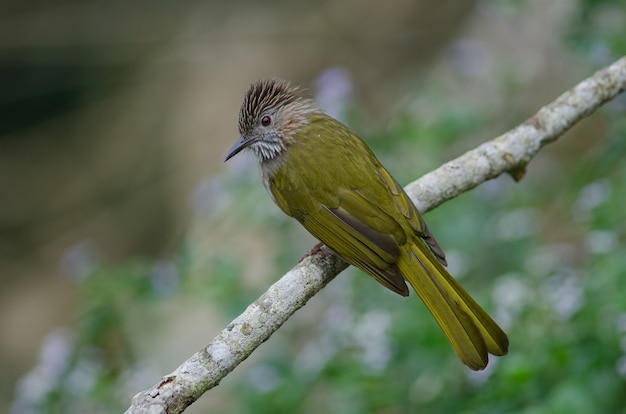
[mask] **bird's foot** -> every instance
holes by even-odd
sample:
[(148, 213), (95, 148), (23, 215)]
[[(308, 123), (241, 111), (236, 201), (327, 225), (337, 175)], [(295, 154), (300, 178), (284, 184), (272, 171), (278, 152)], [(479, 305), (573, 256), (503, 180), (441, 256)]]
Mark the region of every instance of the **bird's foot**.
[(314, 255), (320, 252), (323, 245), (323, 243), (319, 242), (308, 251), (300, 258), (299, 262), (301, 262), (306, 258), (310, 256)]

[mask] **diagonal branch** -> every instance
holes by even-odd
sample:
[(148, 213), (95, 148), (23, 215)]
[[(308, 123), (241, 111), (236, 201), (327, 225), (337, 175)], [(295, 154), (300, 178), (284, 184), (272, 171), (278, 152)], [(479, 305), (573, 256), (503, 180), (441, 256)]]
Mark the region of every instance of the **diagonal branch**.
[[(303, 260), (274, 284), (208, 344), (150, 389), (137, 393), (126, 413), (180, 413), (208, 390), (219, 384), (222, 379), (266, 340), (296, 311), (338, 274), (349, 265), (323, 247), (320, 252)], [(515, 179), (521, 179), (527, 164), (544, 145), (554, 141), (583, 118), (589, 115), (604, 103), (612, 99), (626, 89), (626, 56), (594, 74), (563, 94), (518, 127), (464, 154), (408, 185), (406, 189), (420, 211), (425, 212), (454, 197), (506, 172), (510, 173)]]

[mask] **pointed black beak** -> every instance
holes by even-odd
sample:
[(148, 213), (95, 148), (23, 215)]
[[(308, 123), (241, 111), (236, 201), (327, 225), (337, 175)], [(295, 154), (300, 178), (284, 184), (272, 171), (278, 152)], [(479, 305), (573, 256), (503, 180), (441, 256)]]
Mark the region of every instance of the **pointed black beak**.
[(230, 148), (225, 156), (224, 161), (225, 162), (229, 160), (231, 158), (253, 143), (253, 140), (247, 140), (242, 137), (240, 137)]

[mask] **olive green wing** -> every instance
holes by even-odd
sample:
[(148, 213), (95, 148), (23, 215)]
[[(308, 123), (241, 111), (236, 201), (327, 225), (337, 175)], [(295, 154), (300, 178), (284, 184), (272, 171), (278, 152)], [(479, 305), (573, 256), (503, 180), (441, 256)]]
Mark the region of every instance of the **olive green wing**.
[(397, 260), (400, 254), (400, 245), (393, 235), (393, 231), (386, 232), (381, 230), (381, 225), (373, 226), (369, 224), (374, 220), (391, 229), (396, 229), (399, 225), (392, 218), (363, 199), (357, 191), (341, 190), (338, 195), (336, 204), (330, 206), (321, 204), (319, 209), (313, 213), (304, 215), (300, 220), (301, 224), (313, 235), (341, 256), (347, 261), (372, 276), (379, 282), (391, 290), (403, 296), (408, 296), (409, 292), (405, 282), (396, 265)]
[[(416, 235), (424, 240), (434, 255), (441, 264), (446, 266), (447, 262), (443, 251), (425, 223), (417, 209), (402, 187), (398, 183), (376, 159), (377, 174), (392, 196), (394, 205), (401, 214)], [(376, 198), (376, 193), (366, 194), (371, 198)]]

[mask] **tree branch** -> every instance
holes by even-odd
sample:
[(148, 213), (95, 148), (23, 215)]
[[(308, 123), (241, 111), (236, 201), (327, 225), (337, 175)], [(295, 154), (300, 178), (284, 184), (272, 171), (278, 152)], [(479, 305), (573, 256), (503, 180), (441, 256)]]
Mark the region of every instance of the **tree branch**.
[[(348, 265), (324, 247), (319, 253), (308, 257), (303, 260), (274, 284), (206, 346), (151, 388), (136, 395), (126, 413), (180, 413), (208, 390), (219, 384), (222, 379), (266, 340), (297, 310)], [(583, 118), (626, 89), (626, 56), (611, 65), (597, 72), (557, 98), (518, 127), (464, 154), (408, 185), (405, 189), (421, 212), (425, 212), (454, 197), (506, 172), (510, 173), (516, 180), (521, 179), (527, 164), (544, 145), (554, 141)]]

